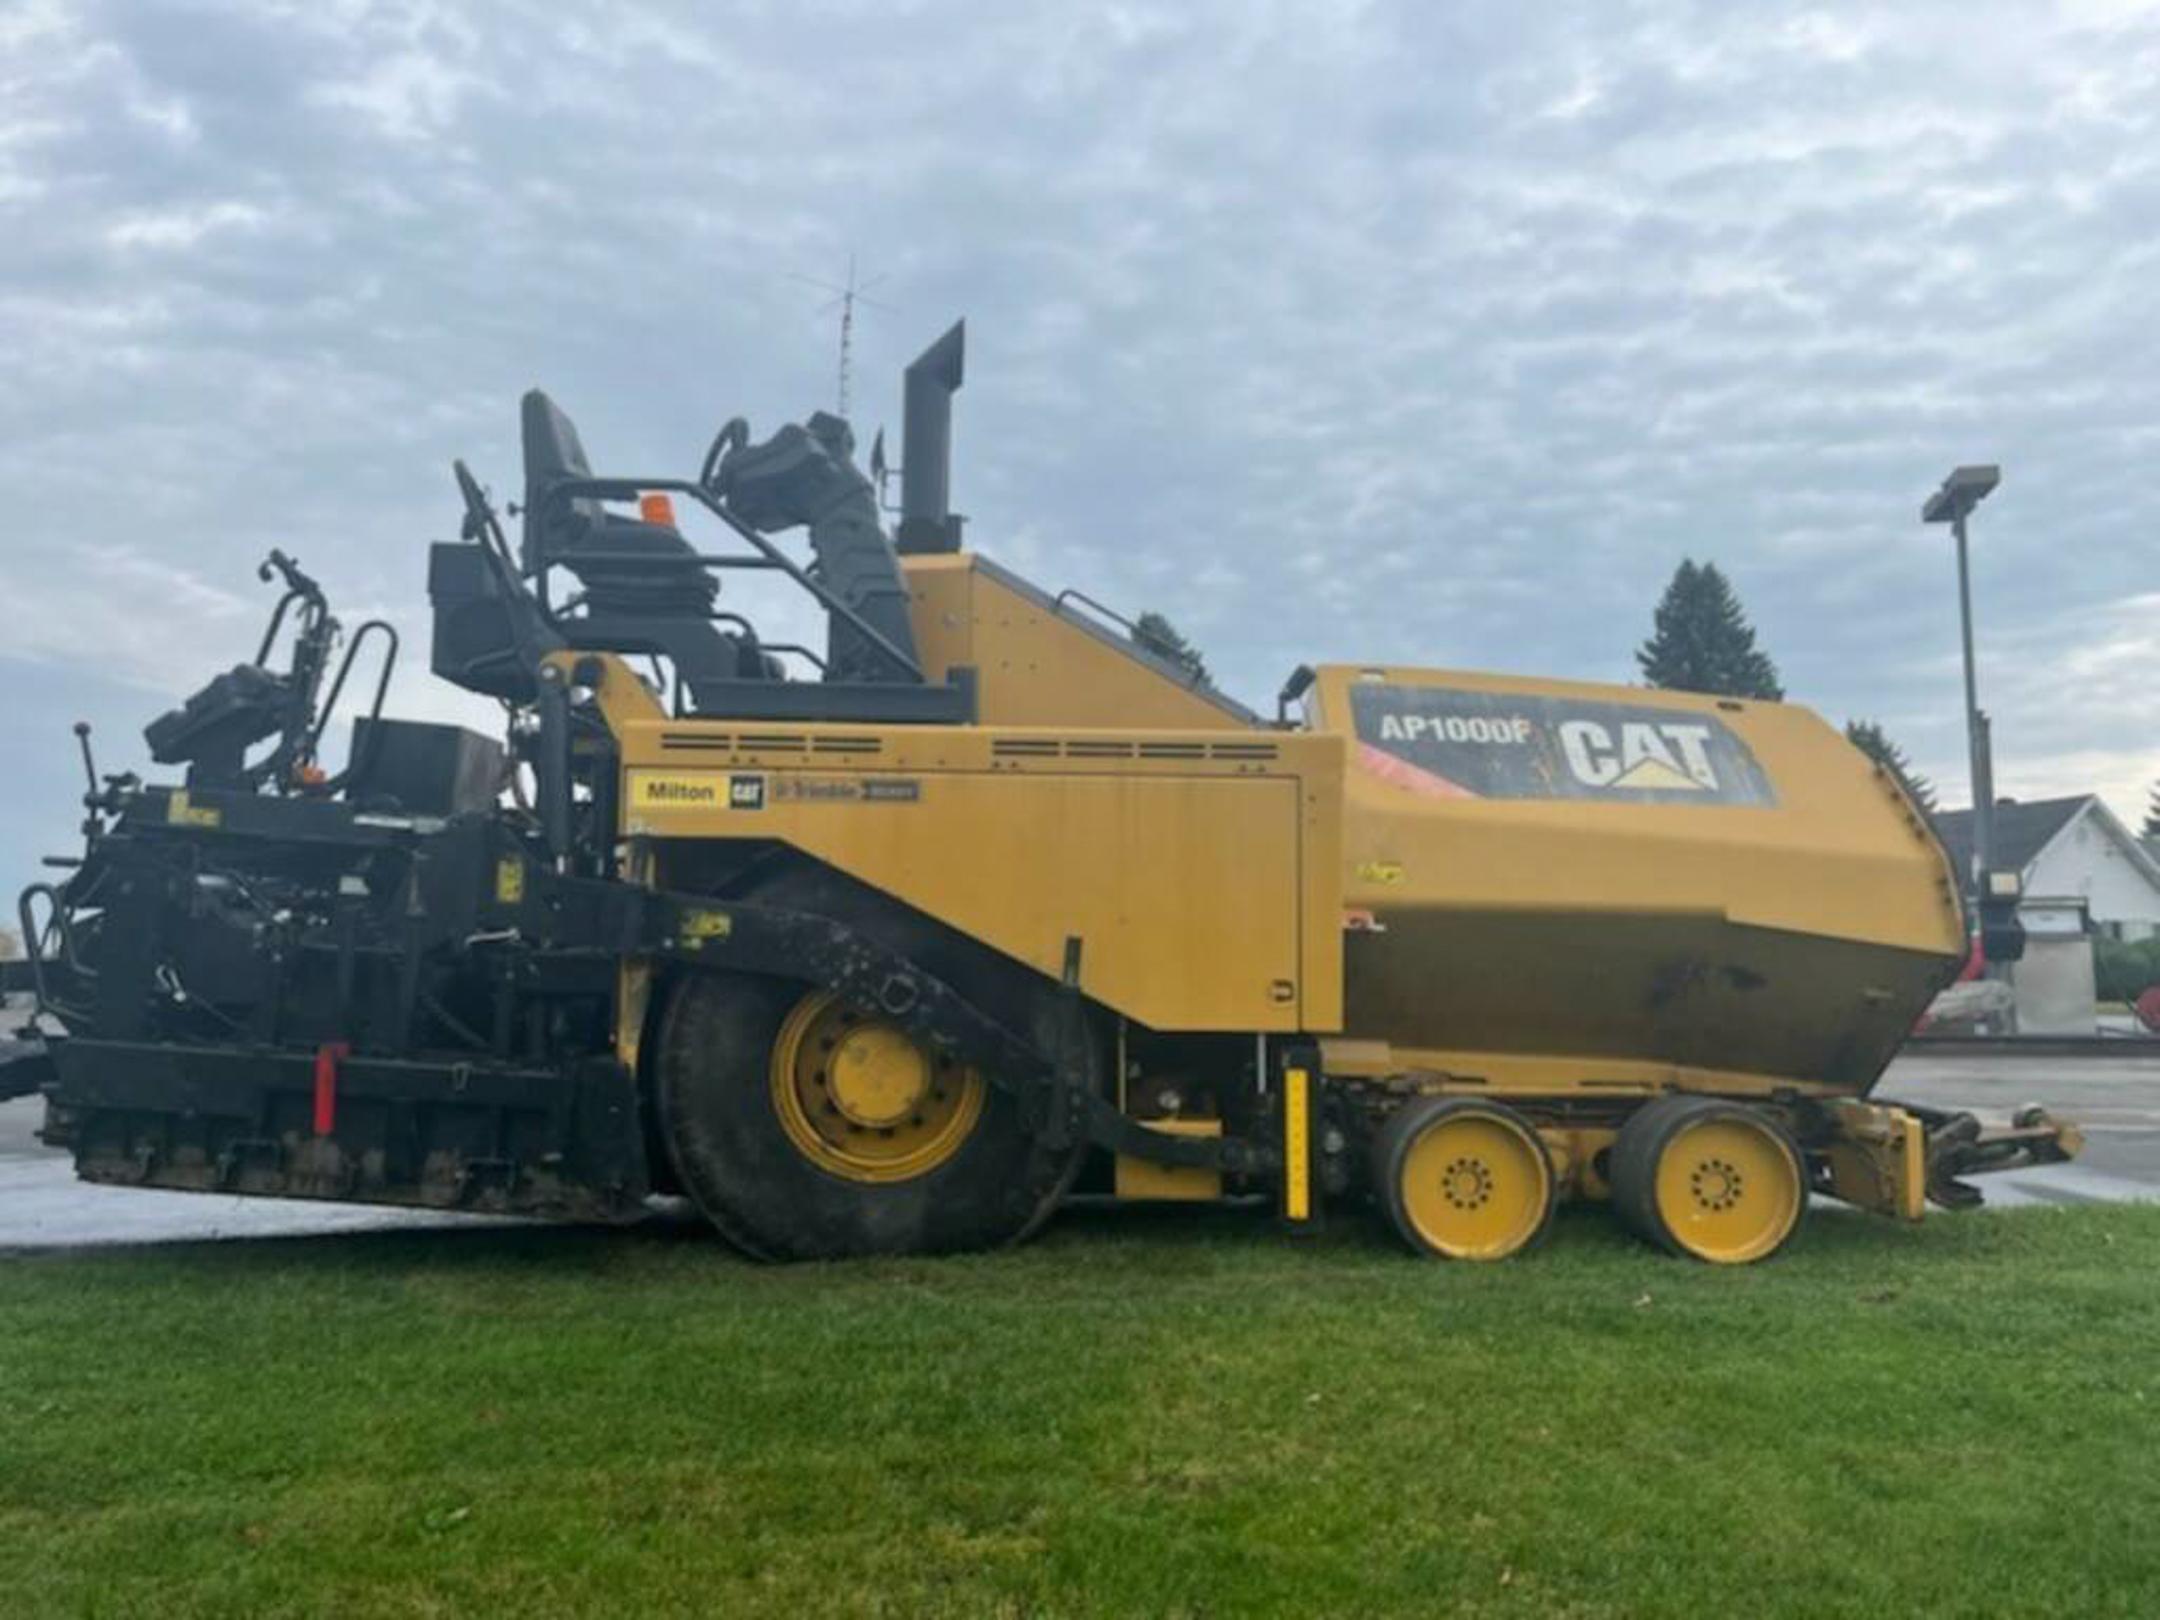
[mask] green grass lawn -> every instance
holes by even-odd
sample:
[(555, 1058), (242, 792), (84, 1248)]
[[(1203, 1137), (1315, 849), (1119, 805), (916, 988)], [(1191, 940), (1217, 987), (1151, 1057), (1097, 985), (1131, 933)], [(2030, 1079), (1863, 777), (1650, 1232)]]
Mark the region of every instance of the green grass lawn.
[(1412, 1261), (1355, 1218), (1310, 1243), (1278, 1238), (1258, 1215), (1106, 1212), (1069, 1216), (1032, 1248), (986, 1258), (764, 1269), (690, 1236), (523, 1229), (251, 1243), (0, 1262), (0, 1614), (1063, 1614), (2124, 1614), (2160, 1613), (2160, 1207), (1949, 1217), (1910, 1230), (1856, 1216), (1818, 1216), (1788, 1256), (1731, 1273), (1667, 1260), (1618, 1238), (1595, 1211), (1567, 1217), (1540, 1255), (1491, 1269)]

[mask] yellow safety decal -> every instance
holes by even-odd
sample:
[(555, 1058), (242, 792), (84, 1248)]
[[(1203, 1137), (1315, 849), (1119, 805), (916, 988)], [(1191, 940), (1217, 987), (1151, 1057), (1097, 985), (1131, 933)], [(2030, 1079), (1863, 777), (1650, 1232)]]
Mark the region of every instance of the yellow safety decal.
[(1927, 1172), (1926, 1167), (1925, 1127), (1922, 1121), (1896, 1108), (1889, 1110), (1896, 1124), (1901, 1161), (1899, 1183), (1900, 1207), (1897, 1213), (1905, 1220), (1916, 1222), (1925, 1217)]
[(632, 807), (640, 809), (685, 809), (718, 808), (727, 802), (728, 778), (721, 774), (660, 774), (637, 772), (630, 777), (630, 799)]
[(629, 1073), (637, 1074), (642, 1036), (651, 997), (653, 974), (651, 962), (646, 958), (624, 957), (617, 970), (616, 1055)]
[(1306, 1221), (1311, 1215), (1310, 1152), (1310, 1074), (1302, 1068), (1286, 1070), (1284, 1078), (1284, 1149), (1285, 1157), (1284, 1212), (1290, 1221)]
[(516, 905), (522, 902), (525, 893), (524, 868), (521, 860), (513, 856), (498, 860), (495, 878), (495, 895), (499, 904)]
[(1398, 886), (1404, 883), (1407, 874), (1401, 862), (1375, 860), (1360, 862), (1355, 868), (1355, 876), (1362, 882), (1386, 886)]
[(209, 828), (220, 827), (222, 819), (222, 811), (213, 807), (199, 807), (192, 804), (186, 790), (175, 790), (169, 795), (167, 819), (169, 824)]
[(685, 943), (728, 938), (732, 930), (732, 917), (724, 911), (702, 910), (691, 910), (683, 913), (680, 920), (679, 937)]

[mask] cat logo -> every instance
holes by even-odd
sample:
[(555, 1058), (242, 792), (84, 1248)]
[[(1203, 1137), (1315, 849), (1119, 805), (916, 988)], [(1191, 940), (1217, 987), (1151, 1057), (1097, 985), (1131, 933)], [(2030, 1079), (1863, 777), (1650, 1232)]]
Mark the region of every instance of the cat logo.
[(1621, 693), (1610, 700), (1511, 690), (1474, 690), (1441, 685), (1370, 683), (1352, 687), (1351, 704), (1359, 768), (1396, 789), (1434, 799), (1551, 799), (1628, 804), (1775, 805), (1775, 789), (1742, 735), (1716, 713), (1629, 700)]
[(1594, 720), (1570, 719), (1557, 727), (1562, 754), (1573, 776), (1587, 787), (1645, 791), (1717, 793), (1720, 783), (1709, 753), (1710, 726), (1702, 723), (1626, 721), (1612, 727)]
[(728, 789), (728, 807), (733, 810), (761, 810), (765, 804), (765, 778), (760, 775), (734, 775), (729, 778)]

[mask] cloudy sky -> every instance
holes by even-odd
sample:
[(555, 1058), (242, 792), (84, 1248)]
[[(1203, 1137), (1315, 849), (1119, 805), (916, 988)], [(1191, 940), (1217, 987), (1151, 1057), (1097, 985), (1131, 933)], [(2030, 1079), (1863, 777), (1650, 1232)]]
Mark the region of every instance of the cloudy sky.
[(0, 462), (5, 489), (0, 879), (72, 837), (72, 719), (95, 721), (108, 768), (139, 762), (142, 721), (251, 647), (268, 600), (251, 567), (272, 544), (298, 553), (351, 619), (384, 612), (408, 629), (407, 709), (457, 712), (425, 679), (424, 543), (453, 531), (452, 455), (513, 491), (516, 397), (547, 385), (612, 470), (688, 472), (721, 419), (746, 412), (761, 429), (833, 403), (835, 321), (805, 277), (882, 274), (858, 337), (857, 425), (897, 424), (898, 368), (956, 314), (971, 323), (955, 489), (976, 546), (1048, 584), (1170, 613), (1241, 696), (1263, 701), (1296, 660), (1353, 657), (1627, 680), (1658, 589), (1686, 554), (1727, 568), (1797, 701), (1883, 721), (1954, 802), (1964, 795), (1953, 562), (1916, 508), (1953, 462), (1999, 459), (2007, 479), (1974, 526), (1983, 680), (2006, 794), (2101, 790), (2128, 816), (2160, 767), (2152, 690), (2160, 658), (2160, 10), (2119, 0), (2037, 7), (1908, 3), (1784, 12), (1729, 4), (949, 4), (614, 6), (7, 0), (0, 8)]

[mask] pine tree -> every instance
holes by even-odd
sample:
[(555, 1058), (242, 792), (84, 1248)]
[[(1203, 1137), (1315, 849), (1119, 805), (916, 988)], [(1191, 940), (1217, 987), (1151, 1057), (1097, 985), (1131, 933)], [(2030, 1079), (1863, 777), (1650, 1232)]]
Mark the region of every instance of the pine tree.
[(1845, 733), (1849, 741), (1871, 759), (1894, 774), (1912, 799), (1929, 817), (1937, 814), (1938, 806), (1932, 783), (1915, 771), (1901, 748), (1890, 739), (1878, 723), (1870, 720), (1851, 720), (1846, 723)]
[(2141, 838), (2149, 842), (2160, 843), (2160, 782), (2155, 782), (2141, 831)]
[(1189, 643), (1166, 616), (1149, 611), (1141, 614), (1133, 625), (1133, 639), (1144, 648), (1184, 669), (1196, 685), (1211, 686), (1212, 682), (1201, 653)]
[(1698, 564), (1684, 558), (1655, 610), (1655, 634), (1635, 653), (1644, 677), (1654, 687), (1744, 698), (1779, 701), (1784, 696), (1773, 661), (1756, 646), (1755, 633), (1727, 579), (1714, 563)]

